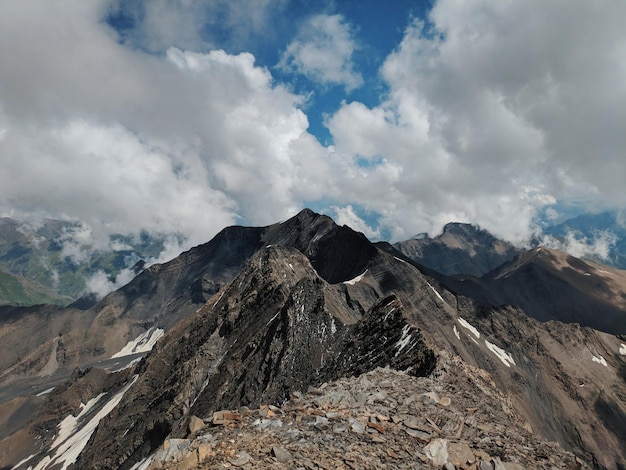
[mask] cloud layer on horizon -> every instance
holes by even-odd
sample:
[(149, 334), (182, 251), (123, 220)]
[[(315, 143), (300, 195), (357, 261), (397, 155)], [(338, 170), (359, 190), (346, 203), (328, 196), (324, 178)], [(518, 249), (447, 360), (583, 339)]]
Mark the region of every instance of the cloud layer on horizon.
[[(397, 241), (425, 231), (435, 235), (447, 221), (473, 222), (499, 236), (519, 243), (530, 236), (536, 211), (557, 201), (582, 200), (600, 207), (626, 208), (626, 194), (623, 190), (626, 108), (626, 4), (618, 2), (599, 5), (584, 1), (548, 5), (538, 0), (510, 2), (439, 0), (428, 18), (408, 20), (404, 38), (379, 71), (388, 91), (377, 106), (345, 101), (326, 121), (334, 142), (326, 148), (308, 131), (307, 99), (276, 79), (272, 69), (258, 65), (252, 53), (227, 54), (215, 38), (200, 37), (198, 18), (209, 18), (198, 2), (152, 2), (135, 31), (135, 47), (102, 20), (121, 3), (103, 0), (97, 2), (33, 0), (0, 6), (0, 155), (4, 170), (0, 175), (0, 209), (3, 214), (39, 214), (82, 220), (99, 235), (144, 231), (184, 234), (188, 246), (206, 241), (227, 224), (239, 223), (261, 225), (284, 219), (311, 203), (375, 237), (385, 233)], [(338, 84), (348, 89), (362, 85), (358, 64), (350, 60), (357, 47), (348, 18), (315, 11), (284, 49), (284, 66), (324, 86)], [(284, 3), (260, 2), (250, 9), (242, 2), (215, 2), (212, 8), (226, 8), (239, 43), (264, 29)], [(339, 48), (320, 55), (327, 38), (341, 38)], [(377, 214), (376, 227), (354, 208)], [(183, 36), (180, 23), (191, 22)]]

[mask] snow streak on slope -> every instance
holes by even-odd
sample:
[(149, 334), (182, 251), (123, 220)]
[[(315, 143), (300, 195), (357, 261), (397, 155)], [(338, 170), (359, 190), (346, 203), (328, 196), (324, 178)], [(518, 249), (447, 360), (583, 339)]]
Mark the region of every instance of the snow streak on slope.
[(52, 457), (46, 456), (33, 470), (42, 470), (60, 465), (61, 470), (66, 470), (68, 466), (76, 462), (78, 457), (86, 445), (102, 418), (109, 414), (118, 404), (121, 400), (124, 394), (134, 383), (139, 376), (135, 376), (128, 384), (102, 407), (85, 425), (80, 428), (80, 423), (95, 406), (105, 394), (103, 393), (92, 399), (84, 406), (78, 416), (67, 416), (59, 425), (59, 433), (52, 445), (51, 450), (58, 448), (56, 452)]
[(346, 281), (343, 282), (343, 284), (349, 285), (353, 285), (362, 280), (367, 273), (369, 271), (366, 269), (362, 274), (350, 280)]
[(112, 359), (126, 356), (134, 354), (148, 352), (152, 350), (157, 341), (164, 333), (163, 329), (152, 327), (132, 341), (128, 342), (122, 349), (111, 357)]
[(594, 355), (592, 357), (592, 361), (596, 362), (606, 367), (608, 367), (608, 365), (606, 361), (603, 356), (600, 355), (599, 357)]
[(489, 350), (495, 354), (498, 359), (504, 363), (507, 367), (511, 367), (511, 365), (516, 365), (516, 364), (511, 355), (501, 348), (490, 342), (485, 339), (485, 344)]
[(458, 320), (459, 324), (463, 327), (467, 329), (478, 339), (480, 338), (480, 332), (473, 326), (468, 322), (461, 317), (459, 317)]
[(444, 300), (442, 296), (439, 293), (431, 284), (427, 282), (427, 283), (430, 288), (443, 303), (444, 301)]

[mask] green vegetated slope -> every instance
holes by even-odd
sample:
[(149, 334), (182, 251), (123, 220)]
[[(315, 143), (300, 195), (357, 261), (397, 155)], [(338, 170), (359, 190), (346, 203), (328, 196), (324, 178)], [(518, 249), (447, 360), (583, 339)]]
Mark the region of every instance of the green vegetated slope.
[[(57, 304), (64, 304), (85, 294), (87, 280), (101, 270), (112, 280), (124, 269), (132, 267), (139, 260), (157, 257), (163, 248), (163, 238), (153, 237), (145, 233), (137, 237), (117, 235), (111, 237), (111, 249), (97, 251), (86, 245), (77, 245), (73, 240), (73, 232), (82, 229), (78, 223), (48, 219), (38, 226), (32, 226), (10, 218), (0, 218), (0, 268), (4, 271), (1, 302), (24, 305), (53, 300)], [(24, 278), (33, 281), (34, 285), (26, 285)], [(9, 274), (19, 278), (9, 280)]]
[(68, 296), (63, 296), (29, 279), (19, 276), (13, 274), (0, 269), (0, 305), (32, 305), (48, 303), (59, 305), (68, 305), (73, 299)]

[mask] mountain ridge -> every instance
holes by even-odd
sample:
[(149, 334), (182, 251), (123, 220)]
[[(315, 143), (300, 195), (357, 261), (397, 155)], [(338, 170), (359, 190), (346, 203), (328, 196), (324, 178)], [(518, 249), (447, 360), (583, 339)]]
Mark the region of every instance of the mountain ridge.
[[(192, 413), (204, 418), (221, 409), (284, 399), (294, 390), (332, 379), (331, 374), (356, 374), (388, 365), (429, 374), (448, 353), (485, 372), (534, 431), (574, 451), (583, 460), (596, 463), (599, 468), (619, 469), (616, 463), (626, 458), (619, 444), (625, 428), (619, 418), (625, 416), (626, 403), (619, 396), (624, 387), (624, 360), (620, 352), (626, 346), (616, 337), (587, 328), (555, 322), (539, 323), (512, 306), (489, 305), (455, 293), (445, 284), (462, 281), (442, 276), (438, 279), (423, 274), (424, 269), (369, 242), (365, 237), (308, 210), (288, 221), (263, 228), (226, 230), (216, 241), (196, 248), (167, 264), (148, 269), (127, 287), (107, 297), (86, 316), (97, 313), (94, 322), (112, 321), (136, 319), (137, 332), (160, 325), (159, 315), (181, 316), (173, 324), (145, 358), (121, 372), (129, 387), (119, 402), (97, 428), (79, 457), (79, 466), (91, 468), (129, 468), (154, 452), (169, 438), (184, 438)], [(222, 251), (218, 246), (246, 246), (254, 253), (237, 275), (214, 291), (202, 268), (224, 276), (241, 261), (242, 251)], [(52, 443), (57, 437), (56, 426), (64, 417), (59, 416), (44, 429), (35, 427), (43, 442)], [(214, 259), (201, 253), (212, 250), (223, 255), (224, 270), (208, 267)], [(92, 398), (100, 394), (103, 386), (93, 385)], [(151, 305), (162, 310), (146, 318)], [(31, 454), (27, 447), (13, 464)], [(0, 455), (6, 451), (6, 440), (0, 443)], [(184, 266), (196, 274), (183, 273)]]
[(472, 224), (456, 223), (449, 223), (444, 226), (441, 234), (431, 239), (428, 235), (400, 242), (394, 243), (393, 247), (413, 261), (446, 275), (471, 275), (479, 277), (514, 257), (522, 251), (511, 244), (498, 239), (488, 232)]

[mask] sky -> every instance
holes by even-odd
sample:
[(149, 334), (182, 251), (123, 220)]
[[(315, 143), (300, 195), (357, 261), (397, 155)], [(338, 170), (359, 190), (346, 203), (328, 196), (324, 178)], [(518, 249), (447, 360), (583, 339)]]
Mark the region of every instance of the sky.
[(175, 236), (169, 254), (208, 241), (226, 225), (269, 225), (310, 207), (360, 231), (372, 239), (403, 240), (425, 231), (435, 236), (448, 221), (474, 223), (507, 240), (521, 244), (537, 230), (538, 218), (556, 220), (573, 207), (590, 211), (626, 208), (626, 2), (619, 0), (468, 0), (408, 1), (341, 0), (312, 2), (301, 0), (0, 0), (0, 215), (33, 220), (44, 217), (81, 221), (83, 242), (105, 247), (111, 234), (148, 232)]

